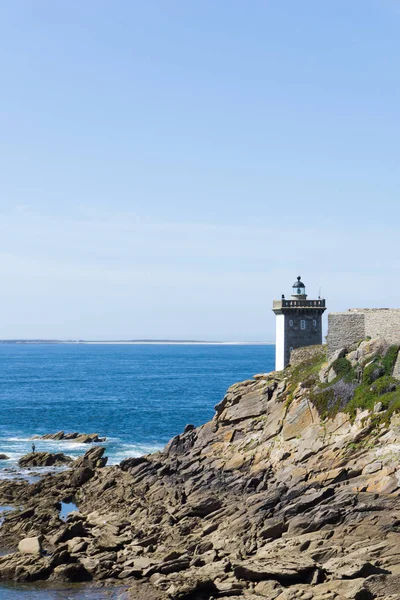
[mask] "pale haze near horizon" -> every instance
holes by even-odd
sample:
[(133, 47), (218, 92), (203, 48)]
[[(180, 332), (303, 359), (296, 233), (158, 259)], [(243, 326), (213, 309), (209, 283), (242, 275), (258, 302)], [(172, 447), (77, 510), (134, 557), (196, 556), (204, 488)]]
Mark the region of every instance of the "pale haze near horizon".
[(296, 275), (301, 275), (311, 298), (321, 291), (331, 312), (354, 307), (399, 307), (399, 141), (400, 5), (393, 1), (284, 2), (194, 1), (46, 1), (1, 2), (1, 111), (0, 246), (1, 305), (0, 338), (115, 339), (153, 338), (217, 340), (274, 340), (273, 298), (289, 292)]

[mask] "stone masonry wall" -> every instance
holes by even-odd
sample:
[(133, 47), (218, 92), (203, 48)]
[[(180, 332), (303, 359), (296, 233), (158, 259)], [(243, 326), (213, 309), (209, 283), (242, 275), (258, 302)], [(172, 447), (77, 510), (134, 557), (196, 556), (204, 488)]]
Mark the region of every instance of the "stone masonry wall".
[(349, 312), (342, 313), (328, 313), (328, 333), (327, 337), (328, 351), (328, 356), (331, 356), (335, 351), (344, 347), (348, 347), (361, 340), (366, 337), (365, 328), (365, 317), (363, 313)]
[(365, 322), (366, 336), (373, 338), (381, 337), (385, 339), (390, 343), (400, 343), (400, 309), (367, 309), (363, 311), (365, 318)]
[(352, 309), (343, 313), (330, 313), (328, 316), (328, 334), (327, 338), (328, 346), (328, 356), (332, 355), (338, 349), (349, 346), (367, 337), (376, 338), (384, 338), (390, 343), (400, 343), (400, 309)]

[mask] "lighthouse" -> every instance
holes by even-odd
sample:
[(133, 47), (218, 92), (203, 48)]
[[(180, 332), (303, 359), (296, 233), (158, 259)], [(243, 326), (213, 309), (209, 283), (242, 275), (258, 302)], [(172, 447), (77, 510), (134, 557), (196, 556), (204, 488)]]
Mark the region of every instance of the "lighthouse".
[(313, 300), (308, 299), (305, 286), (299, 275), (292, 287), (292, 294), (290, 299), (286, 299), (284, 295), (278, 300), (274, 300), (272, 309), (276, 316), (276, 370), (283, 370), (289, 363), (292, 350), (311, 345), (322, 344), (322, 315), (326, 309), (325, 300), (320, 298)]

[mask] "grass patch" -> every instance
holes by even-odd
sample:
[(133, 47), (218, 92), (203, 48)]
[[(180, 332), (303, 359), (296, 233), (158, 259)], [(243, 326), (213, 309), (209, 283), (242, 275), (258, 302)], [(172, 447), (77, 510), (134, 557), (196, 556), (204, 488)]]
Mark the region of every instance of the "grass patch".
[(354, 378), (355, 374), (351, 364), (345, 357), (336, 359), (332, 364), (332, 367), (336, 374), (342, 378), (346, 378), (350, 377)]
[(374, 383), (378, 379), (385, 375), (390, 376), (392, 375), (395, 363), (398, 355), (399, 349), (398, 345), (391, 345), (383, 356), (377, 356), (373, 361), (364, 368), (363, 379), (363, 383), (368, 385)]
[(287, 408), (293, 400), (293, 392), (300, 382), (303, 387), (308, 389), (313, 387), (318, 382), (318, 374), (321, 368), (327, 359), (327, 348), (325, 345), (321, 345), (313, 350), (312, 355), (309, 359), (302, 362), (294, 367), (289, 366), (287, 369), (288, 375), (287, 385), (285, 391), (281, 396), (281, 401), (286, 403)]
[(381, 362), (384, 369), (386, 375), (392, 375), (399, 351), (399, 345), (392, 345), (385, 354), (382, 358)]
[[(371, 385), (364, 383), (357, 387), (353, 397), (345, 408), (345, 411), (354, 419), (358, 409), (372, 411), (376, 403), (381, 402), (383, 410), (379, 415), (385, 414), (385, 420), (389, 420), (392, 415), (400, 409), (400, 389), (397, 388), (396, 381), (392, 376), (385, 375), (378, 379)], [(379, 418), (380, 422), (383, 419)]]
[(301, 382), (305, 383), (307, 381), (316, 380), (320, 369), (327, 359), (327, 351), (326, 347), (322, 346), (316, 350), (310, 359), (299, 364), (292, 369), (290, 380), (290, 383), (297, 385)]

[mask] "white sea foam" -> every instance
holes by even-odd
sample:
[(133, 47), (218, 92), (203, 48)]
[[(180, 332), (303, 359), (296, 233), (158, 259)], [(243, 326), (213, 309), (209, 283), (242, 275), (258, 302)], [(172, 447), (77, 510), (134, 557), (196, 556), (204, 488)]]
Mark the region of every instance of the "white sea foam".
[(0, 440), (6, 442), (31, 442), (33, 441), (33, 437), (1, 437)]
[(115, 449), (109, 456), (109, 465), (119, 464), (123, 460), (127, 458), (136, 457), (153, 453), (159, 451), (163, 448), (164, 444), (122, 444), (121, 447)]
[[(20, 436), (14, 434), (0, 437), (0, 449), (9, 457), (8, 460), (0, 461), (0, 479), (21, 478), (33, 481), (38, 478), (32, 474), (37, 472), (41, 475), (50, 472), (59, 472), (64, 470), (69, 467), (34, 467), (30, 469), (22, 469), (18, 466), (18, 462), (21, 457), (30, 452), (32, 443), (36, 445), (36, 451), (62, 452), (75, 458), (81, 456), (95, 444), (87, 444), (70, 440), (57, 440), (41, 439), (25, 436)], [(106, 441), (100, 445), (106, 446), (106, 455), (108, 458), (108, 464), (113, 465), (118, 464), (126, 458), (136, 457), (157, 452), (163, 448), (164, 443), (123, 443), (119, 437), (108, 437)], [(14, 469), (10, 473), (9, 469)]]

